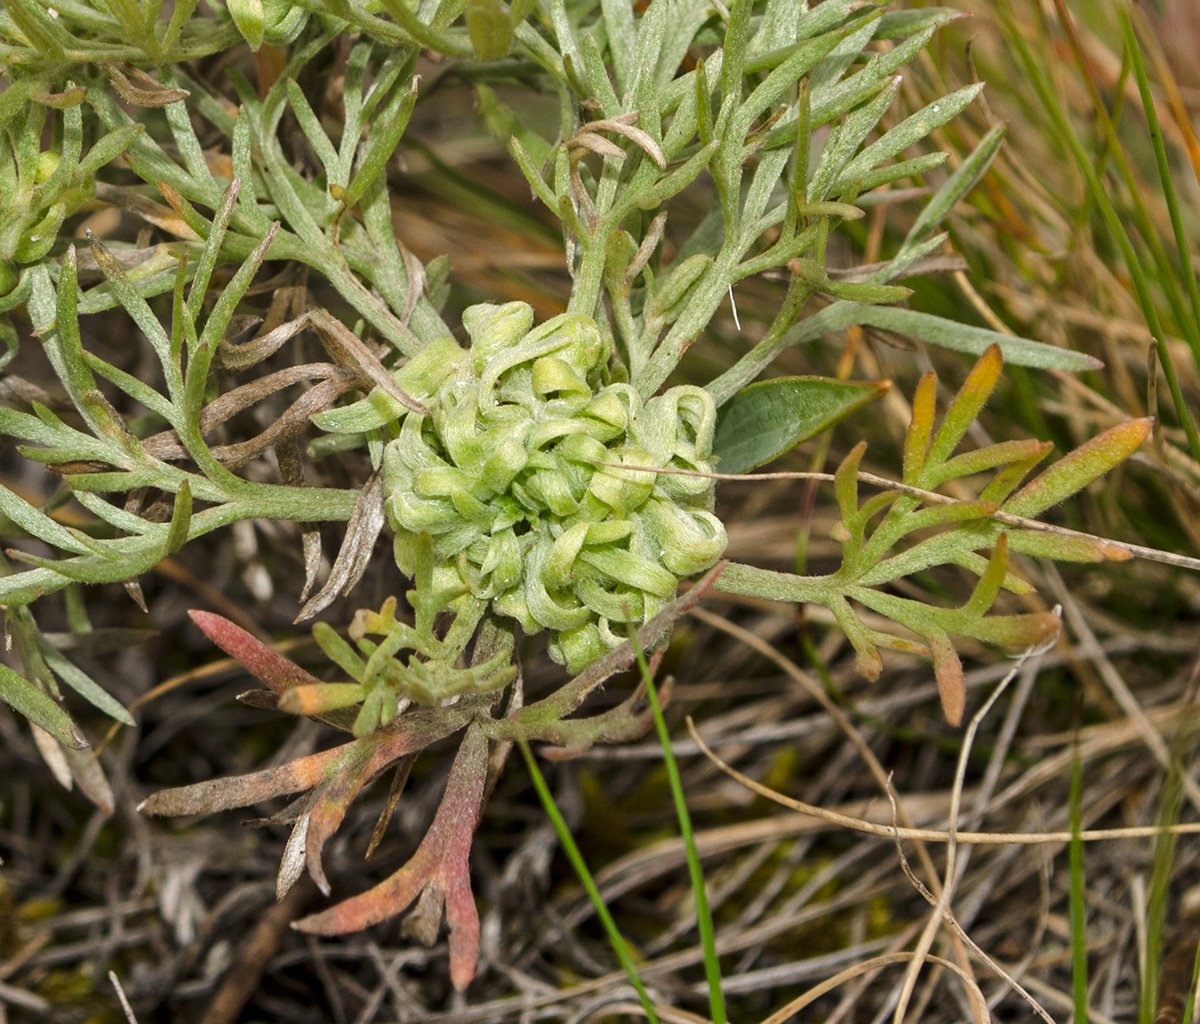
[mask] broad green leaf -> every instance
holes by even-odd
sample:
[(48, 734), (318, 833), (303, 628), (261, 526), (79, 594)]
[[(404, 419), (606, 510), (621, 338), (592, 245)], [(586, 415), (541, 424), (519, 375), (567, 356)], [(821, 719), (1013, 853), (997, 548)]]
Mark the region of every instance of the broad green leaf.
[(0, 699), (22, 714), (32, 723), (40, 727), (68, 748), (86, 749), (88, 744), (64, 710), (51, 698), (11, 668), (0, 664)]
[(823, 431), (850, 413), (886, 392), (890, 382), (853, 382), (807, 376), (778, 378), (748, 385), (721, 408), (714, 443), (714, 455), (718, 458), (717, 469), (723, 473), (744, 473), (773, 460), (799, 443)]

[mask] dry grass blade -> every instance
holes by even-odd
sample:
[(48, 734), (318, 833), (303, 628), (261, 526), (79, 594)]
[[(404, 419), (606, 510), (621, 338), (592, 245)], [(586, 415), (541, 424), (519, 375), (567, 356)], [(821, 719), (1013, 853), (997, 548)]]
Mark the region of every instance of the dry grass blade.
[[(888, 788), (888, 775), (856, 726), (820, 685), (791, 661), (754, 634), (704, 609), (695, 609), (693, 615), (727, 633), (776, 664), (805, 689), (826, 711), (841, 730), (865, 763), (882, 792), (886, 793)], [(918, 856), (932, 886), (939, 891), (941, 887), (933, 864), (925, 847), (918, 840)], [(902, 810), (902, 819), (911, 829), (911, 822)], [(692, 739), (698, 740), (698, 733)]]
[[(897, 846), (906, 874), (933, 907), (933, 911), (919, 938), (914, 958), (909, 966), (893, 1018), (896, 1024), (902, 1024), (921, 966), (943, 921), (952, 921), (951, 903), (958, 879), (957, 856), (959, 815), (968, 762), (979, 727), (1025, 662), (1035, 652), (1027, 650), (1000, 681), (984, 703), (972, 717), (965, 732), (959, 754), (952, 787), (946, 859), (942, 890), (936, 898), (932, 897), (911, 871), (896, 838)], [(1030, 1000), (1035, 1010), (1049, 1022), (1053, 1023), (1043, 1009), (1016, 984), (1017, 989)], [(960, 927), (951, 926), (956, 936), (974, 947), (977, 953), (983, 952), (968, 939)], [(896, 801), (889, 783), (888, 796), (895, 815)]]
[[(720, 770), (746, 788), (763, 797), (789, 809), (830, 824), (886, 838), (949, 843), (952, 837), (956, 843), (989, 846), (1062, 844), (1071, 841), (1072, 833), (1068, 830), (1036, 832), (990, 832), (956, 831), (885, 825), (833, 811), (785, 796), (738, 771), (717, 755), (704, 740), (689, 719), (689, 733), (700, 751)], [(1200, 835), (1200, 822), (1160, 826), (1136, 826), (1102, 829), (1088, 829), (1080, 831), (1080, 838), (1086, 842), (1147, 839), (1163, 835)]]
[[(910, 952), (895, 952), (874, 957), (844, 970), (788, 1003), (778, 1011), (763, 1019), (759, 1024), (784, 1024), (821, 996), (860, 975), (891, 964), (912, 962), (917, 954)], [(977, 1022), (984, 1024), (990, 1020), (990, 1014), (985, 997), (970, 974), (957, 965), (940, 957), (929, 955), (924, 958), (954, 973), (963, 983)]]

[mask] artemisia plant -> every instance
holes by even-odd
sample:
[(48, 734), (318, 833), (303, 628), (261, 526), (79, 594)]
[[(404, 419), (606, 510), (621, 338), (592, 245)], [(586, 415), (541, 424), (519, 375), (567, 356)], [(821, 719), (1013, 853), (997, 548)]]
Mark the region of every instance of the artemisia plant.
[[(464, 988), (475, 970), (479, 928), (467, 867), (493, 747), (525, 738), (560, 756), (642, 734), (651, 721), (638, 693), (604, 714), (586, 714), (586, 696), (633, 661), (629, 637), (660, 653), (675, 621), (708, 590), (827, 606), (854, 646), (863, 673), (878, 674), (881, 646), (929, 654), (949, 721), (962, 718), (965, 698), (955, 636), (1023, 649), (1057, 629), (1052, 614), (992, 614), (998, 593), (1029, 589), (1009, 565), (1010, 552), (1096, 561), (1122, 552), (1098, 539), (1041, 532), (1029, 521), (1126, 458), (1148, 434), (1147, 420), (1115, 427), (1021, 486), (1050, 447), (1035, 440), (1004, 441), (954, 454), (998, 380), (1002, 362), (1073, 372), (1097, 365), (1089, 356), (907, 310), (902, 279), (922, 272), (948, 241), (938, 226), (985, 171), (1004, 134), (997, 127), (947, 176), (926, 141), (979, 95), (972, 84), (895, 119), (899, 72), (955, 14), (943, 8), (892, 10), (851, 0), (769, 1), (654, 0), (645, 6), (572, 0), (366, 3), (362, 0), (175, 2), (9, 0), (0, 16), (0, 56), (9, 80), (0, 100), (0, 335), (15, 348), (22, 311), (67, 397), (63, 414), (37, 401), (0, 407), (0, 430), (53, 472), (92, 519), (78, 526), (1, 487), (5, 534), (45, 545), (8, 552), (0, 595), (24, 673), (0, 668), (0, 697), (28, 718), (45, 751), (103, 807), (113, 798), (62, 698), (63, 683), (122, 722), (129, 713), (42, 637), (30, 605), (60, 589), (121, 581), (138, 598), (137, 576), (197, 537), (246, 519), (299, 523), (308, 578), (300, 618), (312, 618), (354, 589), (385, 530), (409, 592), (353, 616), (346, 635), (323, 623), (313, 630), (334, 678), (315, 677), (220, 615), (194, 611), (195, 624), (266, 686), (244, 699), (350, 733), (346, 743), (272, 769), (155, 794), (143, 811), (190, 816), (302, 793), (276, 820), (294, 825), (278, 880), (281, 895), (305, 869), (329, 893), (321, 852), (358, 792), (385, 771), (400, 777), (427, 745), (462, 734), (440, 807), (411, 860), (376, 888), (299, 922), (309, 932), (346, 933), (405, 911), (408, 932), (431, 943), (446, 913), (453, 984)], [(979, 358), (935, 431), (935, 379), (920, 382), (897, 487), (859, 499), (860, 443), (835, 474), (841, 567), (820, 577), (723, 562), (727, 529), (714, 512), (716, 473), (747, 473), (850, 415), (889, 385), (808, 377), (757, 380), (781, 352), (854, 325), (873, 325)], [(453, 282), (444, 259), (424, 266), (396, 242), (388, 169), (423, 91), (415, 70), (422, 49), (441, 54), (440, 73), (473, 81), (483, 122), (510, 153), (539, 201), (559, 220), (572, 289), (567, 312), (539, 324), (525, 303), (471, 305), (453, 326), (441, 315)], [(704, 385), (671, 383), (681, 361), (740, 281), (772, 271), (786, 275), (786, 294), (766, 331)], [(888, 260), (849, 276), (826, 271), (828, 238), (899, 180), (920, 182), (925, 204)], [(123, 308), (159, 365), (158, 384), (100, 357), (86, 341), (89, 316)], [(979, 581), (954, 609), (895, 592), (892, 583), (942, 563), (963, 566)], [(563, 684), (528, 704), (519, 699), (516, 637), (544, 633)], [(138, 244), (72, 239), (81, 215), (100, 205), (121, 209), (146, 224)], [(712, 214), (666, 239), (671, 200), (688, 190), (709, 197)], [(309, 486), (324, 458), (353, 451), (363, 472), (353, 487)], [(550, 132), (512, 96), (524, 88), (558, 96), (561, 116)], [(194, 62), (248, 46), (260, 53), (257, 88), (234, 52), (217, 82)], [(319, 523), (349, 524), (331, 573), (322, 580)], [(302, 331), (320, 339), (326, 358), (272, 369)], [(240, 413), (275, 405), (280, 414), (253, 436), (229, 437)], [(260, 323), (244, 317), (269, 265), (275, 296)], [(976, 500), (947, 500), (940, 487), (990, 473)], [(336, 94), (310, 96), (305, 85), (337, 59)], [(337, 309), (309, 304), (303, 282), (315, 276)], [(860, 607), (901, 626), (895, 633), (864, 624)]]

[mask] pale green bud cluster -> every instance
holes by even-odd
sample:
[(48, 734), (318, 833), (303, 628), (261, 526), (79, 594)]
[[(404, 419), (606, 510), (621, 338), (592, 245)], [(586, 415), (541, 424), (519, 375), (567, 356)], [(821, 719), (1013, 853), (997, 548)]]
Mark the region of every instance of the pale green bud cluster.
[(327, 430), (367, 430), (398, 422), (398, 434), (383, 449), (383, 481), (398, 565), (407, 575), (415, 572), (415, 540), (423, 530), (433, 537), (435, 589), (465, 588), (531, 633), (551, 631), (551, 655), (575, 673), (625, 640), (629, 625), (645, 622), (673, 599), (679, 579), (702, 572), (716, 562), (726, 546), (726, 530), (712, 513), (714, 482), (707, 477), (647, 472), (661, 467), (709, 472), (716, 414), (712, 399), (702, 388), (680, 385), (646, 401), (628, 383), (604, 383), (611, 345), (591, 318), (566, 313), (532, 329), (533, 310), (525, 303), (471, 306), (463, 316), (472, 344), (466, 352), (448, 338), (430, 344), (395, 374), (398, 385), (431, 410), (428, 416), (414, 413), (380, 390), (353, 406), (314, 418)]
[(303, 7), (288, 0), (228, 0), (227, 8), (237, 28), (253, 50), (258, 51), (264, 42), (273, 45), (287, 45), (296, 39), (308, 20), (309, 12)]

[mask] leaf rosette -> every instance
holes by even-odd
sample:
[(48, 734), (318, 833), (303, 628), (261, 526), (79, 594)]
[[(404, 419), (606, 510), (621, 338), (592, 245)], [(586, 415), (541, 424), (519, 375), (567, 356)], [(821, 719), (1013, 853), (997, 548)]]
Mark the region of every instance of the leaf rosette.
[(396, 383), (429, 414), (415, 411), (381, 389), (352, 405), (314, 418), (322, 429), (343, 432), (386, 431), (382, 462), (386, 509), (394, 531), (396, 563), (410, 577), (416, 570), (416, 540), (424, 531), (433, 538), (435, 589), (457, 590), (518, 621), (527, 633), (549, 631), (551, 656), (576, 673), (624, 641), (630, 625), (640, 625), (665, 608), (681, 580), (713, 566), (726, 547), (726, 530), (712, 512), (715, 482), (703, 476), (655, 473), (661, 468), (710, 472), (716, 413), (712, 398), (701, 387), (677, 386), (645, 401), (630, 384), (612, 378), (610, 341), (591, 318), (569, 312), (533, 328), (533, 311), (526, 303), (472, 306), (464, 314), (469, 350), (445, 338), (430, 344), (395, 374)]

